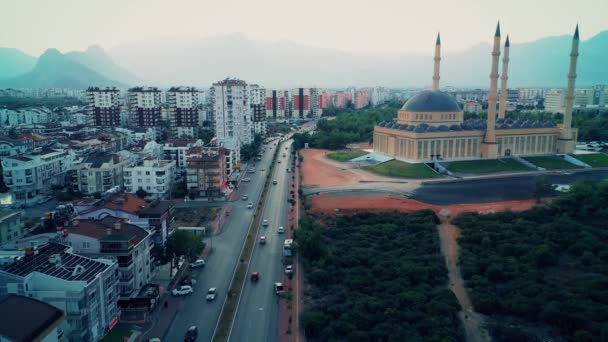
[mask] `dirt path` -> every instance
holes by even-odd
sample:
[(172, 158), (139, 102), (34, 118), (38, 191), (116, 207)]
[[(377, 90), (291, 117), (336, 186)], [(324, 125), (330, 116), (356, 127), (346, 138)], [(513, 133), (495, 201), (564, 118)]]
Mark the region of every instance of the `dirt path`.
[(455, 295), (462, 309), (459, 315), (465, 329), (465, 334), (467, 342), (480, 342), (491, 341), (491, 337), (483, 326), (483, 317), (474, 312), (472, 304), (465, 287), (460, 271), (458, 260), (459, 254), (458, 239), (460, 236), (460, 229), (447, 221), (437, 227), (441, 243), (441, 250), (445, 258), (449, 276), (449, 284), (450, 288)]

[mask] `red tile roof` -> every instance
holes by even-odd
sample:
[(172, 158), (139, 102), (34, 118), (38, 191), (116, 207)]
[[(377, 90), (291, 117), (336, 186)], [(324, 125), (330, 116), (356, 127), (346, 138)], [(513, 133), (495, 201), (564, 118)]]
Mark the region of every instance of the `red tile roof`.
[(106, 202), (103, 207), (114, 210), (119, 210), (133, 214), (137, 214), (142, 208), (146, 206), (146, 202), (142, 199), (132, 194), (123, 193), (116, 196)]

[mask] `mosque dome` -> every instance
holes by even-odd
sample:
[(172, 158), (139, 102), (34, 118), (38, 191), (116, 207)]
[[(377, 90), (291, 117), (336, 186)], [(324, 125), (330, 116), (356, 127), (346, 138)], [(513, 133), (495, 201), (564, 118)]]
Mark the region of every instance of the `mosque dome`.
[(462, 111), (454, 99), (449, 95), (440, 91), (435, 91), (427, 90), (419, 93), (410, 98), (403, 106), (401, 110), (409, 112), (458, 112)]

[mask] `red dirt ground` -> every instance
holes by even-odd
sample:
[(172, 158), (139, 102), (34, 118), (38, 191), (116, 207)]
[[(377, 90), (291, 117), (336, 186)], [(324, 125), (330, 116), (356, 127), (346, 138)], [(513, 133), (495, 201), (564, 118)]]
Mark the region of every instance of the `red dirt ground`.
[(380, 196), (375, 195), (351, 197), (344, 195), (323, 194), (312, 196), (312, 200), (311, 213), (336, 214), (335, 209), (340, 209), (340, 213), (353, 213), (359, 211), (370, 211), (377, 212), (398, 210), (404, 212), (412, 212), (426, 209), (430, 209), (438, 213), (443, 209), (449, 210), (451, 218), (465, 212), (471, 212), (488, 213), (507, 210), (518, 211), (523, 211), (532, 207), (537, 203), (533, 200), (521, 201), (511, 201), (487, 203), (447, 205), (446, 206), (434, 205), (410, 199), (399, 198), (389, 195)]
[(357, 175), (338, 168), (322, 159), (327, 159), (323, 156), (330, 151), (315, 149), (303, 149), (300, 152), (304, 159), (301, 165), (303, 178), (302, 180), (303, 186), (314, 187), (336, 186), (356, 184), (361, 178)]

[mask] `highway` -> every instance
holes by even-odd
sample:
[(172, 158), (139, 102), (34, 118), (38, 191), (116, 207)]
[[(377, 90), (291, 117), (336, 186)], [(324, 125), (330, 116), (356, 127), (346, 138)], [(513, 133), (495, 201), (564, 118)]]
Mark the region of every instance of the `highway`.
[[(290, 163), (290, 154), (284, 147), (291, 147), (291, 140), (284, 143), (278, 159), (282, 162), (276, 166), (271, 179), (277, 179), (277, 184), (270, 187), (262, 218), (267, 219), (269, 223), (268, 227), (260, 227), (248, 272), (248, 276), (253, 272), (259, 272), (260, 276), (259, 281), (252, 283), (248, 277), (245, 283), (239, 304), (235, 321), (230, 336), (229, 341), (260, 341), (271, 342), (278, 341), (278, 317), (279, 299), (274, 292), (274, 282), (282, 282), (284, 269), (281, 258), (285, 234), (279, 234), (277, 230), (279, 226), (283, 226), (286, 231), (288, 227), (287, 216), (288, 210), (289, 174), (286, 170)], [(259, 244), (259, 239), (263, 234), (267, 241), (265, 245)], [(286, 157), (281, 156), (285, 153)]]
[[(194, 294), (179, 298), (179, 310), (163, 341), (182, 341), (188, 326), (196, 325), (199, 330), (198, 341), (211, 341), (232, 276), (253, 216), (254, 210), (247, 209), (247, 202), (251, 201), (257, 206), (262, 191), (266, 175), (270, 168), (275, 141), (266, 145), (266, 151), (262, 160), (256, 163), (256, 173), (246, 175), (252, 179), (250, 183), (241, 182), (240, 186), (242, 195), (248, 194), (249, 198), (246, 202), (241, 200), (225, 203), (234, 207), (227, 219), (221, 233), (213, 237), (213, 251), (206, 261), (206, 266), (201, 269), (193, 270), (193, 276), (197, 282), (194, 288)], [(218, 292), (217, 298), (210, 303), (205, 300), (207, 289), (211, 287), (216, 287)], [(258, 171), (263, 167), (267, 171)], [(205, 243), (210, 244), (209, 238)]]

